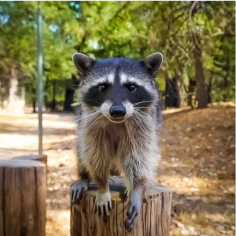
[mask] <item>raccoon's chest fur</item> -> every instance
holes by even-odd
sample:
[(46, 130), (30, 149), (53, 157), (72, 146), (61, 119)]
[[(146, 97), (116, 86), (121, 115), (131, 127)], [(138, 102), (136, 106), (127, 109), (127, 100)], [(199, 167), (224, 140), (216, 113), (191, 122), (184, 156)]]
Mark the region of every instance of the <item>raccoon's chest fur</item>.
[(101, 121), (100, 120), (100, 125), (97, 125), (96, 129), (87, 130), (84, 137), (86, 141), (87, 146), (90, 147), (93, 145), (97, 145), (97, 149), (102, 149), (105, 153), (109, 155), (110, 158), (119, 158), (120, 156), (125, 154), (126, 150), (130, 149), (131, 145), (131, 141), (128, 132), (128, 130), (125, 123), (119, 124), (113, 124), (111, 123), (107, 125), (103, 125)]
[(150, 148), (150, 143), (156, 140), (156, 136), (155, 127), (143, 127), (142, 129), (131, 119), (129, 119), (123, 123), (119, 124), (115, 124), (107, 121), (104, 117), (103, 119), (99, 120), (95, 127), (90, 129), (86, 129), (84, 136), (85, 144), (88, 150), (92, 150), (97, 152), (104, 153), (104, 156), (109, 159), (123, 159), (130, 156), (134, 151), (137, 152), (146, 151)]

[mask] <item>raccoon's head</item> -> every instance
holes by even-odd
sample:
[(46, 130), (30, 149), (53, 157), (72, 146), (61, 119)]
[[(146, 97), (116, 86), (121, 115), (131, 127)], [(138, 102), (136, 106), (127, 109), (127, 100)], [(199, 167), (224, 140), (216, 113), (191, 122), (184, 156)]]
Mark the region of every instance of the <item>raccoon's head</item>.
[(154, 78), (161, 66), (163, 61), (163, 55), (160, 53), (154, 53), (146, 57), (144, 60), (140, 61), (129, 58), (109, 58), (101, 60), (95, 60), (84, 54), (79, 53), (75, 53), (72, 58), (80, 76), (81, 82), (79, 90), (79, 94), (86, 109), (99, 111), (112, 122), (119, 123), (132, 116), (136, 108), (137, 109), (143, 109), (147, 108), (157, 100), (157, 91), (155, 87)]

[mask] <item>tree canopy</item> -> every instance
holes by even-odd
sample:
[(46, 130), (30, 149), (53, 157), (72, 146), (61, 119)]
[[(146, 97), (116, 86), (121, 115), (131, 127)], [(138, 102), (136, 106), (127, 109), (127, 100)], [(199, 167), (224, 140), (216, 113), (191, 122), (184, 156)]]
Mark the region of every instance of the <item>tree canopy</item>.
[[(36, 14), (38, 6), (42, 8), (44, 19), (43, 31), (44, 45), (45, 91), (46, 101), (52, 101), (52, 81), (59, 81), (56, 101), (64, 101), (66, 81), (76, 74), (71, 58), (72, 54), (77, 51), (85, 53), (97, 59), (108, 57), (118, 57), (123, 56), (141, 59), (151, 53), (158, 51), (164, 53), (164, 73), (160, 73), (157, 81), (161, 90), (165, 90), (165, 80), (176, 77), (182, 101), (186, 100), (192, 81), (197, 81), (197, 91), (206, 91), (210, 97), (212, 102), (234, 100), (235, 79), (235, 2), (214, 1), (208, 2), (171, 1), (162, 2), (144, 1), (146, 2), (95, 1), (39, 2), (24, 1), (20, 2), (9, 1), (0, 3), (0, 76), (9, 75), (12, 66), (18, 68), (23, 74), (30, 89), (31, 93), (35, 94), (36, 66)], [(198, 59), (202, 66), (202, 71), (199, 78), (197, 74), (201, 68), (197, 68), (195, 63)]]

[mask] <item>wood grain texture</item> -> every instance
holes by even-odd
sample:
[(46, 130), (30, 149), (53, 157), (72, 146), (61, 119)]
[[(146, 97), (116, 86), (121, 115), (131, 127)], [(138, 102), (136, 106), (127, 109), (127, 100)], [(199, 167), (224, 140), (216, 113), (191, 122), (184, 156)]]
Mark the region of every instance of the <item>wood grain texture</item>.
[[(134, 236), (168, 236), (170, 231), (171, 211), (171, 206), (172, 194), (168, 188), (157, 183), (153, 183), (147, 194), (147, 202), (142, 204), (141, 212), (137, 220), (137, 223), (131, 234), (126, 234), (124, 226), (124, 221), (126, 217), (126, 213), (129, 199), (125, 200), (125, 201), (121, 199), (119, 191), (111, 191), (112, 201), (112, 208), (110, 216), (104, 217), (94, 213), (94, 206), (96, 191), (94, 184), (92, 182), (87, 193), (85, 193), (79, 205), (75, 204), (71, 206), (71, 236), (125, 236), (129, 235)], [(117, 184), (117, 189), (123, 189), (119, 188), (125, 185), (122, 177), (111, 176), (108, 184), (113, 186)]]
[(45, 225), (46, 213), (45, 209), (46, 191), (46, 175), (45, 166), (42, 162), (26, 160), (20, 160), (12, 159), (10, 160), (0, 160), (0, 235), (3, 236), (41, 236), (45, 236)]

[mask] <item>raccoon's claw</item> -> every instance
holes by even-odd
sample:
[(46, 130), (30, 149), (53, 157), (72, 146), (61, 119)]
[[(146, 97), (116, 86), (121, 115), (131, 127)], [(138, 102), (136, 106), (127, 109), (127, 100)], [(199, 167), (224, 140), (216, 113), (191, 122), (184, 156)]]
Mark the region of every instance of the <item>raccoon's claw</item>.
[(126, 201), (128, 197), (128, 195), (129, 195), (127, 190), (125, 190), (125, 191), (120, 193), (120, 198), (124, 201)]
[(127, 213), (126, 212), (127, 217), (124, 223), (125, 224), (125, 228), (127, 233), (130, 233), (131, 231), (134, 227), (136, 223), (137, 217), (139, 215), (141, 208), (142, 203), (140, 195), (140, 194), (138, 191), (131, 195), (131, 201), (130, 201)]
[(71, 185), (71, 193), (70, 191), (71, 202), (74, 204), (79, 204), (79, 203), (82, 198), (83, 192), (86, 192), (88, 189), (89, 184), (89, 180), (88, 180), (81, 179), (77, 181)]
[(99, 213), (97, 214), (104, 216), (108, 216), (111, 209), (112, 209), (111, 198), (110, 192), (107, 192), (103, 194), (99, 193), (98, 194), (96, 197), (95, 202), (95, 213)]
[(139, 214), (140, 209), (137, 208), (141, 208), (139, 206), (131, 204), (129, 207), (128, 211), (127, 212), (127, 217), (125, 221), (125, 228), (127, 233), (130, 233), (133, 228), (134, 228), (138, 214)]
[(103, 205), (99, 205), (95, 204), (95, 212), (96, 212), (100, 215), (105, 216), (109, 216), (111, 208), (111, 202), (106, 203), (108, 204)]

